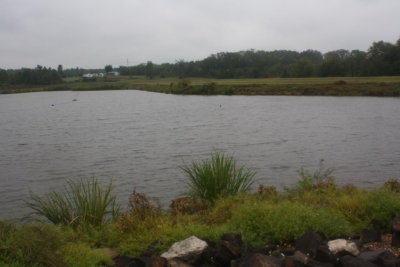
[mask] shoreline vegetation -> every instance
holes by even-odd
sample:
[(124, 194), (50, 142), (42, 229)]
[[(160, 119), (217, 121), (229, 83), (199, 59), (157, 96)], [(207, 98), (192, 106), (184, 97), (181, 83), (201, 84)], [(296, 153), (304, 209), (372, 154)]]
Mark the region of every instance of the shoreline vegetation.
[(108, 76), (101, 78), (97, 78), (92, 81), (84, 81), (79, 77), (66, 78), (63, 83), (59, 84), (41, 86), (33, 85), (29, 86), (19, 85), (0, 86), (0, 93), (4, 94), (49, 91), (85, 91), (108, 90), (140, 90), (160, 93), (188, 95), (280, 95), (303, 96), (382, 96), (393, 97), (400, 96), (400, 76), (366, 77), (346, 77), (302, 78), (264, 78), (242, 79), (222, 79), (200, 78), (159, 78), (149, 79), (143, 76)]
[[(372, 244), (391, 231), (393, 219), (400, 214), (400, 181), (390, 179), (380, 187), (367, 190), (351, 185), (337, 186), (332, 175), (333, 170), (325, 167), (322, 160), (317, 170), (311, 171), (300, 168), (298, 172), (299, 178), (295, 184), (280, 191), (268, 185), (260, 185), (256, 191), (251, 191), (250, 186), (253, 182), (254, 172), (238, 165), (233, 157), (215, 152), (211, 158), (181, 167), (182, 172), (187, 178), (187, 195), (173, 200), (168, 210), (163, 210), (157, 201), (143, 194), (133, 191), (126, 211), (116, 206), (116, 196), (111, 183), (104, 185), (95, 180), (68, 180), (63, 192), (52, 191), (42, 196), (31, 194), (27, 204), (34, 212), (23, 221), (0, 221), (0, 266), (173, 266), (174, 258), (166, 260), (163, 255), (173, 243), (194, 236), (206, 241), (208, 248), (207, 253), (202, 253), (202, 262), (190, 263), (195, 266), (227, 266), (232, 259), (243, 263), (233, 266), (250, 266), (244, 263), (253, 257), (276, 261), (303, 261), (306, 257), (308, 262), (298, 266), (323, 266), (309, 264), (321, 262), (317, 255), (325, 252), (326, 259), (342, 266), (362, 266), (344, 264), (348, 261), (362, 262), (361, 254)], [(343, 255), (333, 250), (326, 240), (345, 238), (343, 242), (350, 246)], [(400, 233), (393, 235), (390, 251), (399, 252)], [(371, 232), (376, 238), (366, 238)], [(397, 236), (398, 245), (392, 244)], [(349, 244), (348, 238), (357, 242)], [(318, 247), (312, 248), (312, 243)]]

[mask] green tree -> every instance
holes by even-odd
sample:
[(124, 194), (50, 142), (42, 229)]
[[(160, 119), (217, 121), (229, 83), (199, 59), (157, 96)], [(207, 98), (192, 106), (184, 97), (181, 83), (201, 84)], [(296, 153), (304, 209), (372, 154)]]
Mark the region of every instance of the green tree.
[(7, 83), (8, 81), (8, 74), (6, 70), (2, 69), (0, 69), (0, 84), (3, 83)]
[(154, 77), (154, 63), (153, 65), (152, 61), (148, 61), (146, 65), (145, 73), (146, 77), (150, 78), (148, 79), (153, 79)]
[(112, 69), (112, 65), (106, 65), (104, 69), (105, 69), (106, 73), (107, 73), (111, 72), (113, 68)]
[(64, 76), (63, 71), (63, 67), (60, 63), (57, 68), (58, 75), (59, 74), (62, 78)]

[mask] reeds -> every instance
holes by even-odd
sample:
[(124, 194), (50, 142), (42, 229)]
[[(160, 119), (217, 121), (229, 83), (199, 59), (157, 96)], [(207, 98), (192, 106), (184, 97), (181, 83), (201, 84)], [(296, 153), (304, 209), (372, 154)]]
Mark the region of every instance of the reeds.
[(75, 181), (71, 180), (67, 180), (67, 184), (61, 192), (54, 190), (42, 197), (31, 192), (30, 199), (27, 204), (33, 211), (31, 215), (35, 215), (46, 218), (51, 222), (55, 224), (70, 225), (74, 226), (79, 224), (97, 226), (101, 225), (108, 220), (115, 218), (119, 210), (119, 206), (116, 202), (116, 196), (112, 194), (112, 182), (110, 181), (108, 185), (104, 187), (95, 179), (82, 179)]
[(188, 185), (189, 189), (189, 194), (192, 198), (212, 202), (221, 197), (233, 196), (233, 195), (249, 191), (252, 184), (255, 173), (253, 171), (236, 166), (236, 161), (233, 157), (218, 153), (212, 155), (211, 160), (204, 160), (200, 162), (193, 162), (189, 165), (180, 167), (189, 179)]

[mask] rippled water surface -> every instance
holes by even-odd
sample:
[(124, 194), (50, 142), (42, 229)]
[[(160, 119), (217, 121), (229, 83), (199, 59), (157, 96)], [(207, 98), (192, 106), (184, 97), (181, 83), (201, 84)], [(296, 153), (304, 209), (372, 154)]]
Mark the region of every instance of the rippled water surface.
[(308, 169), (316, 168), (320, 159), (325, 159), (325, 166), (335, 168), (334, 174), (340, 184), (351, 183), (364, 187), (373, 187), (390, 178), (400, 178), (400, 98), (341, 97), (238, 96), (183, 96), (159, 94), (139, 91), (98, 91), (94, 92), (52, 92), (0, 95), (0, 218), (23, 216), (28, 210), (23, 206), (29, 192), (44, 193), (50, 188), (61, 188), (66, 178), (95, 177), (103, 181), (113, 179), (121, 204), (126, 205), (129, 193), (134, 189), (160, 199), (165, 204), (185, 191), (184, 177), (178, 166), (191, 161), (208, 157), (214, 151), (221, 151), (233, 154), (239, 162), (256, 171), (257, 184), (265, 184), (280, 187), (294, 184), (297, 178), (296, 170), (302, 166)]

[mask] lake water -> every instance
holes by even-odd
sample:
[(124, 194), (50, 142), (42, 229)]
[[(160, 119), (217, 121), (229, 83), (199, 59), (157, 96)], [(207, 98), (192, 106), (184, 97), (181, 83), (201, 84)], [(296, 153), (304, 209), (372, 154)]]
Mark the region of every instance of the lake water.
[(310, 170), (317, 168), (320, 159), (325, 159), (325, 166), (335, 168), (334, 174), (339, 184), (351, 183), (367, 188), (376, 186), (391, 178), (400, 178), (400, 98), (346, 97), (235, 96), (182, 96), (127, 90), (122, 91), (70, 92), (49, 92), (0, 95), (0, 218), (20, 217), (28, 212), (24, 204), (30, 191), (40, 194), (46, 192), (51, 188), (61, 188), (66, 178), (95, 177), (104, 182), (113, 179), (119, 200), (125, 208), (130, 193), (133, 189), (159, 198), (166, 207), (171, 199), (181, 196), (185, 191), (185, 178), (179, 166), (192, 161), (207, 158), (213, 151), (222, 151), (234, 156), (239, 163), (256, 171), (256, 183), (281, 187), (295, 184), (298, 177), (296, 171), (302, 166)]

